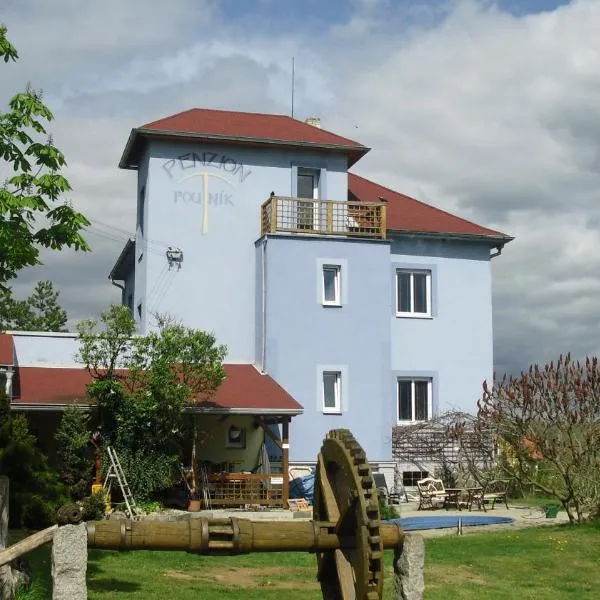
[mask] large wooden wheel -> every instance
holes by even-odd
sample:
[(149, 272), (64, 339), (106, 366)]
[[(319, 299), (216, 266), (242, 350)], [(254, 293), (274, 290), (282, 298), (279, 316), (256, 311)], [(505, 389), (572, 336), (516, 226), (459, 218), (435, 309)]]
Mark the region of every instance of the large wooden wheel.
[(314, 496), (314, 520), (335, 522), (341, 546), (337, 549), (317, 553), (318, 577), (324, 598), (331, 600), (378, 600), (382, 598), (383, 582), (383, 545), (380, 533), (380, 515), (377, 491), (366, 456), (362, 448), (347, 429), (332, 430), (325, 439), (318, 457)]

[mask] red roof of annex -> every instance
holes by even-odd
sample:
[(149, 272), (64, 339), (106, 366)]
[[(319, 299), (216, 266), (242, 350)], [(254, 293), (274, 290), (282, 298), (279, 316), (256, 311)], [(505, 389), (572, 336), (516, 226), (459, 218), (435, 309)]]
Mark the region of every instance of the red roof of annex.
[[(20, 366), (14, 365), (12, 334), (0, 333), (0, 366), (9, 366), (16, 367), (13, 379), (13, 406), (20, 406), (35, 408), (63, 406), (69, 404), (87, 404), (87, 386), (92, 380), (90, 373), (83, 367)], [(197, 407), (204, 412), (217, 411), (252, 412), (300, 414), (303, 408), (294, 398), (271, 377), (261, 373), (251, 364), (224, 364), (225, 379), (214, 394), (208, 401), (198, 402)]]
[(348, 173), (348, 183), (349, 199), (365, 202), (387, 202), (387, 228), (393, 231), (432, 234), (443, 234), (473, 236), (479, 236), (496, 239), (501, 238), (508, 243), (512, 238), (500, 232), (486, 228), (410, 197), (385, 187), (352, 173)]

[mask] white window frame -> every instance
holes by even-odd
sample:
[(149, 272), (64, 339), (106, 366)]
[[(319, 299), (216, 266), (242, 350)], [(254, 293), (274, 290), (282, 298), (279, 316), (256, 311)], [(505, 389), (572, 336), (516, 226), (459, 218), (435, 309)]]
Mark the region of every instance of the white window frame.
[[(433, 382), (432, 378), (424, 377), (398, 377), (396, 381), (396, 421), (398, 425), (420, 423), (428, 421), (432, 419), (433, 397)], [(428, 418), (425, 420), (416, 420), (415, 384), (417, 382), (427, 382), (427, 412)], [(411, 382), (411, 420), (400, 420), (400, 402), (399, 383), (402, 382)]]
[[(400, 317), (421, 318), (432, 318), (432, 301), (431, 270), (425, 269), (421, 270), (417, 269), (396, 269), (396, 316)], [(414, 274), (426, 275), (426, 312), (415, 312), (414, 309), (415, 298), (414, 287)], [(410, 295), (411, 311), (400, 311), (399, 281), (401, 273), (403, 275), (410, 274)]]
[[(342, 410), (342, 372), (333, 370), (322, 370), (321, 385), (321, 396), (322, 412), (325, 414), (341, 414)], [(333, 407), (326, 406), (325, 399), (325, 377), (328, 375), (335, 375), (336, 379), (334, 385), (335, 402)]]
[(302, 167), (298, 167), (296, 177), (302, 175), (313, 176), (313, 194), (312, 198), (305, 198), (305, 200), (318, 200), (320, 195), (320, 184), (321, 170), (316, 168)]
[[(331, 264), (322, 264), (321, 283), (321, 304), (324, 306), (341, 306), (342, 302), (342, 298), (341, 293), (342, 289), (341, 272), (341, 265)], [(334, 286), (334, 300), (326, 300), (325, 283), (325, 277), (326, 271), (334, 271), (335, 275)]]

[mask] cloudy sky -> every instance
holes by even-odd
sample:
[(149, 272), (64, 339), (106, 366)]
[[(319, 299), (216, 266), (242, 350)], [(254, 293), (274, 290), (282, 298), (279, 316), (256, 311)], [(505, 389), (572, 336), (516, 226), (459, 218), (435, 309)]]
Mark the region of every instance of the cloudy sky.
[(499, 2), (436, 0), (109, 0), (85, 3), (80, 0), (2, 0), (1, 20), (9, 27), (9, 37), (21, 52), (18, 64), (0, 65), (0, 106), (29, 81), (44, 94), (57, 119), (51, 126), (56, 144), (66, 153), (73, 203), (95, 223), (88, 236), (94, 252), (85, 255), (66, 252), (45, 256), (45, 266), (24, 271), (15, 287), (17, 295), (25, 294), (38, 279), (49, 278), (57, 283), (72, 320), (94, 315), (119, 296), (106, 277), (134, 223), (135, 173), (116, 168), (130, 128), (193, 107), (289, 113), (291, 56), (296, 58), (296, 117), (319, 115), (325, 127), (374, 148), (353, 171), (517, 238), (493, 261), (496, 370), (515, 372), (535, 361), (546, 361), (567, 350), (579, 357), (600, 351), (600, 0), (503, 0)]

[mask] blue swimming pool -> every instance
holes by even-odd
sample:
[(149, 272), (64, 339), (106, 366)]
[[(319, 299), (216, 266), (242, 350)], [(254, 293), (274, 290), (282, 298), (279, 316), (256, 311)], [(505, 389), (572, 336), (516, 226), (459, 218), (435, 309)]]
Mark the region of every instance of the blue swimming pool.
[(463, 527), (470, 526), (500, 524), (513, 522), (513, 518), (482, 515), (429, 515), (427, 516), (403, 517), (387, 521), (394, 523), (399, 523), (405, 531), (432, 529), (453, 528), (457, 527), (458, 520), (461, 519)]

